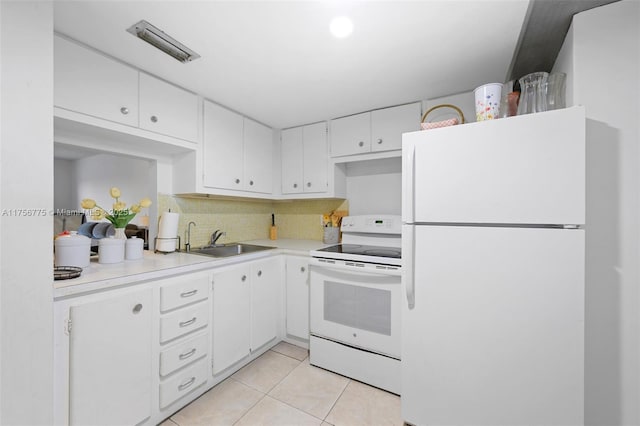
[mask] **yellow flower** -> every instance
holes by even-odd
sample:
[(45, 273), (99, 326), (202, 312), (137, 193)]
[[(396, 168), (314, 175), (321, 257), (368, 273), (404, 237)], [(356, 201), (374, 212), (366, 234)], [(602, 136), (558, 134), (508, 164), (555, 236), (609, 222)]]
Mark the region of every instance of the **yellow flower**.
[(116, 187), (112, 187), (110, 190), (110, 194), (112, 198), (118, 199), (121, 195), (121, 193), (120, 189)]
[(126, 203), (124, 202), (119, 201), (113, 204), (113, 208), (114, 212), (116, 211), (120, 211), (125, 210), (126, 206)]
[(144, 197), (139, 203), (140, 206), (144, 208), (149, 207), (152, 203), (152, 202), (148, 197)]
[(93, 209), (96, 205), (96, 204), (95, 200), (86, 198), (81, 201), (81, 207), (84, 209)]
[(135, 204), (131, 206), (130, 209), (132, 212), (137, 214), (138, 213), (141, 211), (141, 205), (139, 204)]
[(92, 213), (91, 218), (94, 220), (101, 220), (105, 218), (106, 217), (106, 213), (104, 210), (100, 208), (96, 208)]

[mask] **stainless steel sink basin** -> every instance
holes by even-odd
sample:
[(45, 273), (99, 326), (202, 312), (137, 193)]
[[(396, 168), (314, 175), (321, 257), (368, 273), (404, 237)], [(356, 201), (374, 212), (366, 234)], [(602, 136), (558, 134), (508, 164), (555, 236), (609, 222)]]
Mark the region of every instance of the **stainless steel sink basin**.
[(260, 246), (258, 245), (235, 243), (218, 246), (207, 247), (191, 250), (191, 253), (205, 255), (213, 257), (228, 257), (257, 252), (260, 251), (273, 249), (275, 247)]

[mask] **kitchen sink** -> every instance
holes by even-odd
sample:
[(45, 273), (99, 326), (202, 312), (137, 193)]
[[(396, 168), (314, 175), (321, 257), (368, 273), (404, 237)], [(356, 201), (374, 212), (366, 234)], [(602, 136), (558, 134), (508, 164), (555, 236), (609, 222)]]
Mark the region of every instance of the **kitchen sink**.
[(197, 249), (191, 250), (191, 253), (205, 255), (213, 257), (228, 257), (257, 252), (267, 250), (274, 249), (274, 247), (262, 246), (249, 244), (235, 243), (220, 245), (216, 246), (204, 247)]

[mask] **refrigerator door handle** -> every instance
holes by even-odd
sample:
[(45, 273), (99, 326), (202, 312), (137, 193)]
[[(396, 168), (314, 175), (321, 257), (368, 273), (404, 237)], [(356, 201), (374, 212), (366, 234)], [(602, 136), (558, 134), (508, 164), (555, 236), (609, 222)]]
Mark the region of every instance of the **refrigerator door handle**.
[(414, 269), (414, 252), (415, 254), (414, 240), (415, 226), (405, 225), (402, 237), (402, 254), (406, 253), (407, 255), (403, 255), (403, 264), (402, 268), (404, 285), (407, 299), (408, 308), (411, 310), (415, 308), (415, 292)]
[(414, 223), (414, 184), (415, 176), (414, 178), (415, 164), (415, 144), (407, 144), (406, 151), (403, 149), (404, 154), (403, 155), (403, 181), (404, 179), (402, 215), (404, 223)]

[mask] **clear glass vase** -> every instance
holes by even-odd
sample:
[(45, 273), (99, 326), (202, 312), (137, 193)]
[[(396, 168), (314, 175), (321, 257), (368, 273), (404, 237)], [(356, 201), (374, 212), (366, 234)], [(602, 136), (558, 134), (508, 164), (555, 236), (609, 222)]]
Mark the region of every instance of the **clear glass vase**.
[(115, 228), (115, 231), (114, 238), (118, 239), (122, 239), (126, 240), (127, 239), (125, 231), (126, 228), (124, 227), (120, 228)]
[(548, 73), (544, 72), (536, 72), (524, 76), (519, 79), (521, 89), (521, 93), (517, 113), (519, 115), (527, 114), (545, 111), (547, 110), (546, 83), (547, 83)]
[(546, 100), (547, 110), (552, 110), (561, 109), (566, 107), (565, 93), (566, 89), (566, 73), (557, 72), (549, 75), (545, 84), (546, 92)]

